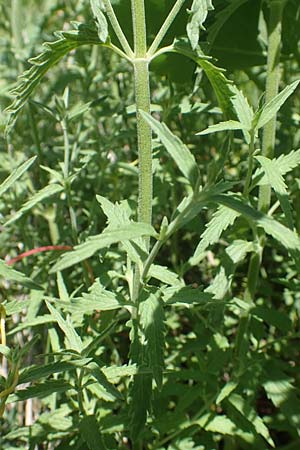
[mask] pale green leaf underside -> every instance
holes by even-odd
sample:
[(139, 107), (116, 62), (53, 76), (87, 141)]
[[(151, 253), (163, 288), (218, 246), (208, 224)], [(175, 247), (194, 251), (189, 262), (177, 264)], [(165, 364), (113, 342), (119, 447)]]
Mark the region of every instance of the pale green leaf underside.
[(205, 135), (213, 133), (222, 131), (235, 130), (241, 130), (246, 129), (246, 126), (237, 121), (231, 120), (227, 121), (221, 122), (220, 123), (213, 125), (211, 125), (206, 129), (200, 132), (196, 133), (196, 135)]
[(102, 1), (98, 0), (90, 0), (90, 3), (93, 15), (95, 19), (98, 32), (98, 34), (100, 41), (104, 43), (107, 40), (108, 36), (108, 26), (106, 18), (103, 12), (102, 13), (103, 7)]
[[(280, 175), (284, 175), (288, 173), (298, 166), (300, 165), (300, 149), (296, 150), (292, 150), (289, 154), (281, 155), (277, 158), (272, 159), (272, 163), (274, 166), (274, 170), (280, 174)], [(252, 178), (259, 181), (255, 184), (261, 185), (265, 185), (269, 183), (268, 179), (261, 167), (260, 169), (257, 169)]]
[(101, 234), (89, 237), (85, 242), (75, 247), (74, 250), (63, 255), (59, 261), (52, 267), (51, 272), (61, 271), (90, 257), (95, 254), (98, 250), (109, 247), (112, 244), (129, 240), (135, 239), (142, 236), (157, 236), (154, 228), (147, 224), (143, 223), (135, 223), (133, 222), (125, 226), (112, 230), (113, 229), (106, 230)]
[(25, 171), (29, 169), (29, 168), (34, 162), (37, 157), (35, 156), (25, 162), (12, 172), (0, 185), (0, 196), (4, 194), (15, 182), (17, 180), (22, 176)]
[(207, 17), (209, 10), (213, 10), (214, 8), (211, 0), (193, 0), (190, 12), (190, 19), (187, 25), (187, 34), (191, 43), (192, 48), (194, 49), (198, 46), (200, 31), (201, 29), (205, 29), (203, 25)]
[(56, 184), (50, 184), (44, 188), (34, 194), (31, 198), (31, 199), (24, 203), (20, 210), (17, 211), (13, 216), (13, 217), (6, 222), (5, 225), (6, 226), (14, 222), (24, 215), (25, 213), (44, 200), (45, 200), (54, 195), (60, 193), (63, 189), (64, 188), (60, 185)]
[(250, 242), (242, 240), (235, 240), (226, 248), (226, 252), (231, 259), (234, 264), (236, 264), (243, 260), (247, 254), (248, 253), (254, 251), (255, 249), (253, 242)]

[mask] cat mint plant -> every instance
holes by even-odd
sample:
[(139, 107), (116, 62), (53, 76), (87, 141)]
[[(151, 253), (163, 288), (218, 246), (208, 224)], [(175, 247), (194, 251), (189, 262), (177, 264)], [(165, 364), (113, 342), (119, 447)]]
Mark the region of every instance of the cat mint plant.
[[(0, 274), (33, 289), (44, 299), (49, 313), (42, 320), (56, 323), (65, 340), (65, 349), (58, 348), (58, 332), (50, 332), (50, 362), (21, 369), (24, 355), (32, 342), (28, 342), (25, 352), (7, 346), (4, 324), (1, 329), (1, 351), (8, 363), (8, 373), (0, 398), (0, 413), (4, 413), (6, 403), (38, 396), (46, 389), (49, 394), (66, 393), (71, 404), (61, 409), (62, 416), (70, 413), (70, 408), (78, 413), (68, 431), (57, 439), (68, 438), (68, 448), (81, 448), (86, 443), (91, 450), (121, 447), (121, 438), (131, 439), (133, 449), (160, 449), (182, 436), (191, 439), (199, 429), (231, 436), (235, 427), (241, 439), (263, 439), (272, 447), (274, 442), (264, 421), (248, 403), (243, 391), (242, 381), (248, 369), (251, 340), (251, 316), (261, 317), (255, 303), (265, 243), (268, 238), (277, 240), (299, 265), (300, 238), (296, 232), (284, 177), (300, 163), (300, 149), (274, 159), (276, 116), (280, 108), (296, 89), (299, 81), (295, 81), (279, 92), (281, 21), (285, 1), (269, 0), (270, 15), (268, 33), (268, 67), (265, 101), (256, 111), (247, 99), (202, 50), (200, 39), (206, 18), (214, 8), (212, 0), (176, 0), (152, 42), (148, 45), (145, 4), (144, 0), (132, 0), (127, 12), (132, 16), (133, 48), (124, 32), (110, 0), (90, 0), (90, 10), (95, 21), (88, 24), (73, 22), (73, 30), (56, 32), (57, 41), (45, 43), (43, 53), (30, 60), (31, 66), (22, 76), (14, 92), (14, 100), (10, 108), (8, 131), (12, 132), (18, 114), (46, 73), (71, 51), (85, 45), (103, 47), (123, 58), (132, 69), (132, 87), (135, 93), (136, 127), (138, 154), (138, 206), (134, 219), (126, 202), (112, 203), (109, 198), (97, 195), (97, 199), (107, 219), (107, 227), (100, 233), (80, 240), (69, 189), (77, 175), (70, 170), (70, 155), (67, 135), (64, 134), (64, 161), (55, 182), (43, 187), (6, 222), (7, 227), (44, 199), (64, 194), (67, 200), (75, 243), (73, 250), (64, 253), (52, 267), (51, 273), (56, 274), (59, 298), (49, 298), (43, 287), (1, 262)], [(176, 429), (169, 431), (157, 409), (166, 383), (180, 375), (180, 367), (173, 367), (164, 338), (168, 332), (165, 315), (166, 308), (187, 308), (196, 314), (203, 310), (216, 317), (223, 314), (225, 308), (233, 308), (241, 318), (236, 332), (229, 383), (221, 384), (215, 379), (209, 387), (210, 372), (196, 375), (207, 391), (201, 394), (201, 406)], [(201, 149), (201, 136), (222, 131), (228, 132), (228, 139), (218, 158), (210, 164), (208, 174), (202, 174), (194, 154), (166, 125), (151, 114), (150, 64), (162, 55), (171, 53), (178, 54), (190, 59), (208, 78), (225, 120), (198, 132)], [(225, 255), (211, 284), (206, 287), (192, 287), (170, 269), (156, 263), (161, 251), (174, 235), (207, 208), (214, 211), (193, 254), (186, 263), (188, 269), (198, 265), (206, 255), (209, 247), (219, 241), (223, 232), (242, 218), (248, 223), (243, 235), (228, 244)], [(155, 144), (163, 146), (181, 174), (183, 182), (183, 197), (171, 217), (164, 217), (160, 224), (152, 215), (153, 195), (153, 148), (152, 135), (156, 136)], [(87, 268), (88, 260), (115, 244), (126, 254), (122, 269), (106, 275), (113, 279), (111, 290), (98, 279), (91, 282)], [(124, 319), (129, 330), (130, 346), (128, 364), (104, 366), (98, 353), (104, 342), (112, 342), (110, 337), (117, 324)], [(241, 132), (248, 151), (247, 171), (242, 182), (236, 183), (225, 180), (224, 168), (234, 144), (233, 135), (235, 130)], [(88, 286), (87, 292), (68, 294), (62, 274), (64, 270), (81, 264), (85, 275), (83, 282)], [(84, 326), (85, 316), (94, 316), (95, 312), (111, 312), (98, 335), (92, 338), (78, 331)], [(189, 8), (186, 35), (164, 45), (170, 27), (183, 8)], [(239, 298), (232, 295), (231, 288), (238, 264), (249, 259), (249, 266), (245, 289)], [(68, 113), (68, 89), (56, 102), (59, 120), (64, 131), (71, 117)], [(0, 187), (1, 195), (36, 161), (31, 158), (14, 172)], [(215, 328), (214, 341), (216, 355), (226, 351), (228, 340)], [(1, 306), (1, 322), (16, 310), (8, 303)], [(100, 400), (116, 404), (114, 414), (108, 417), (107, 408), (99, 406)], [(283, 216), (280, 221), (275, 220), (273, 212), (280, 206)], [(17, 390), (18, 385), (35, 381), (34, 386)], [(271, 190), (277, 195), (278, 203), (271, 204)], [(118, 427), (118, 413), (125, 417), (122, 427)], [(58, 375), (64, 373), (69, 374), (62, 382)], [(59, 374), (53, 379), (47, 379), (53, 373)], [(237, 417), (236, 411), (241, 411), (242, 419)], [(260, 147), (261, 130), (263, 135), (261, 152)], [(161, 401), (168, 401), (165, 393)]]

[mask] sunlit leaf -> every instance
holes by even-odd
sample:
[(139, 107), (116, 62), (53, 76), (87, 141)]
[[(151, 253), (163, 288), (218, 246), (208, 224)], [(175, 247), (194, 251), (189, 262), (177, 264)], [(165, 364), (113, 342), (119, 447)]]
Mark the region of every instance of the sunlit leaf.
[(0, 185), (0, 196), (8, 190), (15, 182), (17, 180), (22, 176), (24, 172), (28, 170), (31, 165), (33, 164), (36, 159), (36, 155), (25, 162), (20, 166), (16, 169), (12, 171), (12, 172)]
[(48, 199), (50, 197), (63, 191), (63, 187), (61, 185), (55, 184), (51, 184), (37, 192), (26, 202), (24, 204), (21, 208), (21, 209), (16, 212), (11, 219), (10, 219), (5, 223), (5, 227), (16, 221), (21, 217), (28, 211), (41, 202)]

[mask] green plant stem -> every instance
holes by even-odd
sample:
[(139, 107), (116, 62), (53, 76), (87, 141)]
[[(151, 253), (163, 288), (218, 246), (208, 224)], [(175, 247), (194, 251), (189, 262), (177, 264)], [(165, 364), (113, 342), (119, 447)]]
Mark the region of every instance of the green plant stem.
[[(150, 93), (149, 70), (149, 62), (147, 58), (146, 25), (144, 0), (131, 0), (134, 41), (134, 57), (132, 61), (134, 72), (134, 80), (136, 109), (137, 131), (139, 170), (138, 214), (138, 221), (151, 224), (152, 220), (152, 133), (150, 127), (140, 114), (140, 110), (150, 113)], [(133, 283), (132, 296), (132, 301), (137, 302), (139, 295), (140, 285), (140, 271), (136, 265)], [(145, 239), (146, 248), (149, 249), (150, 239)], [(133, 317), (137, 313), (133, 311)]]
[[(268, 102), (278, 94), (280, 73), (280, 57), (281, 35), (281, 26), (282, 14), (284, 5), (283, 1), (274, 0), (270, 2), (270, 22), (268, 28), (268, 54), (267, 69), (266, 92), (266, 97), (265, 101)], [(247, 286), (245, 296), (245, 301), (254, 301), (258, 281), (264, 243), (264, 234), (260, 234), (258, 251), (251, 256), (248, 272)], [(274, 154), (274, 150), (276, 131), (276, 115), (272, 120), (265, 125), (263, 132), (262, 154), (266, 157), (272, 158)], [(270, 186), (260, 186), (258, 201), (258, 208), (267, 214), (270, 207), (271, 197), (271, 190)]]
[(114, 31), (125, 53), (128, 57), (133, 58), (134, 54), (122, 29), (116, 16), (112, 6), (110, 0), (103, 0), (106, 12), (107, 15)]
[(255, 136), (253, 132), (251, 135), (251, 140), (249, 148), (248, 168), (247, 171), (246, 179), (244, 187), (243, 193), (247, 198), (249, 194), (249, 193), (250, 183), (251, 185), (251, 180), (253, 172), (253, 164), (254, 166), (253, 156), (255, 149), (254, 144), (255, 140)]
[(158, 48), (169, 29), (172, 23), (176, 17), (184, 3), (187, 1), (185, 0), (177, 0), (164, 22), (154, 40), (149, 49), (148, 54), (149, 57), (153, 56), (156, 51)]
[[(267, 68), (266, 91), (265, 103), (270, 101), (278, 94), (280, 77), (280, 60), (282, 17), (285, 1), (280, 0), (270, 0), (270, 22), (268, 28), (268, 49)], [(263, 130), (262, 155), (268, 158), (273, 158), (274, 154), (277, 115), (275, 115), (265, 126)], [(259, 193), (259, 209), (266, 213), (270, 207), (271, 195), (271, 187), (267, 185), (265, 186), (260, 186)]]

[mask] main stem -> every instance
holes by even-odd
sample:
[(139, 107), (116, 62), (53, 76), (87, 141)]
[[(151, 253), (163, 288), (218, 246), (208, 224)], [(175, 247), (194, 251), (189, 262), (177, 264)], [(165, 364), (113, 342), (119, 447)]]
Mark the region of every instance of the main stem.
[[(150, 113), (150, 95), (149, 72), (149, 62), (147, 58), (146, 24), (145, 15), (145, 7), (144, 0), (131, 0), (134, 41), (134, 58), (132, 61), (134, 69), (135, 100), (136, 104), (137, 133), (139, 168), (138, 209), (138, 221), (151, 224), (152, 220), (152, 193), (153, 189), (152, 174), (152, 133), (150, 127), (140, 114), (140, 110)], [(140, 286), (140, 271), (136, 264), (132, 291), (133, 301), (137, 302), (139, 296)], [(145, 243), (148, 251), (150, 242), (149, 238), (145, 238)]]
[(132, 10), (134, 41), (134, 47), (135, 59), (133, 60), (136, 108), (138, 145), (139, 165), (139, 187), (138, 218), (139, 221), (151, 224), (152, 218), (152, 148), (151, 129), (147, 122), (141, 117), (140, 110), (150, 113), (150, 96), (149, 73), (149, 62), (147, 58), (146, 25), (145, 18), (145, 9), (144, 0), (132, 0)]

